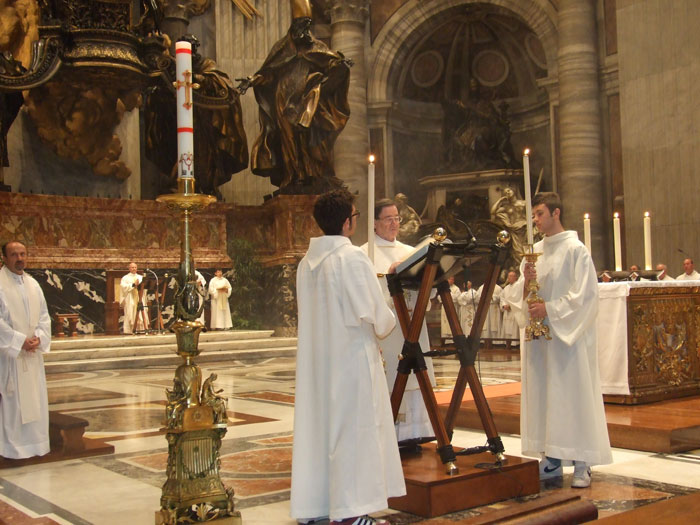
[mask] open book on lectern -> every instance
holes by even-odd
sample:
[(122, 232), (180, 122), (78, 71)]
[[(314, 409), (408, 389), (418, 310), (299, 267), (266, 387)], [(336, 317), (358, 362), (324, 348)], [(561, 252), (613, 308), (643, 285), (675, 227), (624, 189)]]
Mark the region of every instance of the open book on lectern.
[(442, 248), (438, 264), (438, 268), (433, 286), (444, 280), (455, 275), (482, 257), (487, 253), (478, 252), (476, 242), (453, 242), (447, 239), (441, 242), (436, 241), (433, 237), (429, 236), (422, 240), (403, 260), (396, 268), (396, 273), (404, 285), (410, 288), (419, 286), (425, 264), (431, 247)]

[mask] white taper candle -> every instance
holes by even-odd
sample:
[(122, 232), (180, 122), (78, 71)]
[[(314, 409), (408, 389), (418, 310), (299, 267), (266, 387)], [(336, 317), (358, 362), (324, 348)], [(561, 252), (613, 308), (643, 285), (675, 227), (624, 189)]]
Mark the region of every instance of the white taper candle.
[(585, 213), (583, 222), (584, 228), (584, 243), (590, 254), (591, 252), (591, 228), (590, 217), (588, 213)]
[(621, 243), (620, 224), (619, 213), (615, 212), (613, 220), (614, 247), (615, 265), (615, 271), (622, 271), (621, 252)]
[(374, 218), (375, 194), (375, 165), (374, 163), (375, 159), (374, 155), (369, 155), (368, 174), (368, 215), (367, 219), (368, 223), (368, 255), (371, 261), (374, 263)]
[(525, 214), (526, 212), (527, 226), (527, 241), (529, 245), (533, 245), (533, 232), (532, 209), (531, 185), (530, 178), (529, 156), (530, 150), (525, 148), (523, 155), (524, 183), (526, 207)]
[(645, 212), (644, 217), (644, 242), (645, 264), (645, 270), (651, 270), (652, 268), (651, 238), (651, 221), (649, 212)]

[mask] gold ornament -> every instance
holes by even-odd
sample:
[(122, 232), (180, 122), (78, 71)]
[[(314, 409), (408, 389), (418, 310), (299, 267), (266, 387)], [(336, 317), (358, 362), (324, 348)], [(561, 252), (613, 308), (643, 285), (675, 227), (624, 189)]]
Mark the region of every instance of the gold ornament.
[(303, 18), (312, 18), (312, 9), (309, 0), (291, 0), (291, 5), (292, 19)]

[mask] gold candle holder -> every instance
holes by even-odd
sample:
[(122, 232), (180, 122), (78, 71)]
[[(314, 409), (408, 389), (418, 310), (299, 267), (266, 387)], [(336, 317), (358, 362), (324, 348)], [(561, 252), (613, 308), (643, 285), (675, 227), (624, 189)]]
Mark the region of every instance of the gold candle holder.
[(199, 334), (205, 326), (197, 320), (203, 309), (203, 296), (197, 291), (194, 261), (192, 255), (190, 222), (194, 213), (217, 201), (213, 196), (194, 193), (194, 179), (179, 178), (178, 193), (158, 196), (157, 200), (180, 216), (180, 243), (181, 253), (175, 297), (175, 311), (177, 319), (172, 328), (176, 335), (177, 353), (185, 361), (176, 369), (172, 390), (166, 389), (167, 403), (165, 413), (164, 429), (168, 445), (167, 478), (162, 488), (161, 507), (155, 514), (155, 525), (179, 525), (184, 523), (205, 522), (221, 525), (238, 525), (242, 523), (240, 512), (235, 509), (233, 488), (224, 485), (220, 477), (220, 447), (228, 425), (226, 401), (213, 386), (217, 376), (213, 374), (203, 381), (201, 368), (193, 361), (199, 354)]
[[(543, 337), (547, 340), (551, 340), (549, 326), (544, 323), (544, 317), (536, 317), (530, 316), (529, 324), (525, 327), (525, 340), (529, 341)], [(539, 284), (536, 279), (532, 279), (528, 282), (527, 289), (528, 293), (526, 300), (528, 307), (533, 304), (545, 302), (538, 294)], [(535, 264), (541, 253), (534, 253), (533, 245), (526, 245), (527, 251), (523, 255), (527, 263)]]

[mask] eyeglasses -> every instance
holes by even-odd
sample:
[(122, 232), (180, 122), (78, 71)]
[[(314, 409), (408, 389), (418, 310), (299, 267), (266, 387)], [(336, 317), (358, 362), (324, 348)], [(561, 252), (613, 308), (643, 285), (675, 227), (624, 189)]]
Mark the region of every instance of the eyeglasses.
[(400, 224), (402, 223), (402, 218), (399, 216), (388, 216), (390, 217), (386, 217), (378, 219), (376, 219), (380, 222), (382, 222), (385, 224), (395, 223)]
[(351, 215), (351, 219), (352, 217), (356, 217), (360, 216), (361, 213), (358, 211), (354, 213)]

